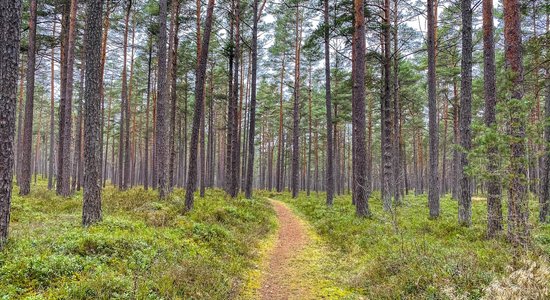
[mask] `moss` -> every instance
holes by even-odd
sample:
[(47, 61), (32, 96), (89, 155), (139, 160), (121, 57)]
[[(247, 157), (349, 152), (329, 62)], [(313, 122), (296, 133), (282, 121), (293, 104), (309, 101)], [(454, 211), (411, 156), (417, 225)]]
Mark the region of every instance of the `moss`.
[[(313, 194), (309, 197), (301, 193), (297, 199), (292, 199), (287, 193), (273, 193), (264, 192), (265, 196), (284, 201), (290, 204), (296, 212), (304, 217), (336, 254), (331, 264), (334, 275), (343, 290), (352, 291), (352, 294), (374, 299), (443, 299), (464, 297), (470, 299), (479, 299), (486, 293), (485, 288), (495, 281), (510, 274), (510, 267), (517, 259), (517, 255), (512, 247), (503, 239), (489, 240), (485, 239), (486, 206), (484, 201), (473, 201), (473, 224), (468, 229), (457, 224), (457, 202), (448, 197), (441, 198), (441, 215), (439, 219), (431, 221), (428, 217), (426, 196), (407, 196), (398, 208), (394, 217), (383, 211), (379, 195), (375, 193), (371, 196), (370, 204), (373, 214), (372, 218), (362, 219), (355, 217), (354, 208), (348, 195), (336, 197), (333, 208), (325, 206), (325, 194)], [(535, 225), (533, 229), (534, 243), (532, 249), (523, 254), (531, 257), (548, 256), (549, 252), (550, 229), (547, 225)], [(537, 224), (535, 220), (537, 205), (533, 202), (532, 224)]]
[(45, 182), (40, 181), (29, 196), (20, 197), (14, 192), (10, 241), (0, 253), (0, 298), (7, 299), (27, 298), (32, 299), (218, 299), (231, 298), (240, 293), (247, 273), (255, 266), (253, 262), (257, 257), (256, 247), (274, 231), (274, 213), (267, 201), (261, 198), (251, 200), (226, 198), (225, 193), (218, 190), (209, 190), (204, 198), (197, 197), (195, 208), (191, 213), (182, 214), (184, 190), (175, 190), (171, 198), (160, 202), (156, 193), (137, 188), (121, 192), (111, 186), (104, 189), (103, 198), (104, 221), (89, 228), (82, 228), (80, 224), (82, 199), (81, 192), (69, 198), (59, 197), (45, 188)]

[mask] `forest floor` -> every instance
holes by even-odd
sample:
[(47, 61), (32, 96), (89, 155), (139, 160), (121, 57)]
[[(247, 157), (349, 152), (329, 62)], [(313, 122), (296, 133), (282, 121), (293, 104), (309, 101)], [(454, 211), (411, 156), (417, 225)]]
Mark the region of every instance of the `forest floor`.
[(231, 199), (221, 190), (207, 190), (204, 199), (197, 196), (194, 211), (183, 213), (185, 191), (176, 188), (168, 199), (159, 201), (157, 192), (137, 187), (125, 191), (109, 186), (103, 190), (103, 221), (89, 228), (81, 228), (82, 192), (78, 192), (67, 198), (56, 196), (54, 191), (47, 190), (45, 181), (41, 180), (33, 186), (30, 196), (20, 197), (16, 186), (13, 193), (10, 239), (0, 254), (0, 299), (211, 299), (236, 299), (245, 287), (247, 273), (256, 266), (260, 259), (257, 249), (276, 231), (276, 217), (271, 204), (262, 197), (251, 200), (241, 198)]
[(168, 199), (160, 201), (156, 192), (138, 187), (123, 191), (111, 186), (103, 189), (103, 221), (89, 228), (81, 227), (82, 193), (78, 192), (67, 198), (59, 197), (47, 190), (45, 181), (39, 180), (29, 196), (20, 197), (16, 186), (13, 193), (10, 239), (0, 254), (0, 299), (305, 299), (550, 299), (550, 224), (541, 224), (536, 220), (537, 198), (531, 197), (532, 244), (526, 249), (515, 249), (503, 238), (486, 240), (486, 203), (483, 197), (476, 197), (472, 203), (473, 213), (472, 227), (462, 227), (457, 224), (457, 202), (448, 196), (441, 198), (441, 217), (434, 221), (427, 217), (427, 196), (408, 194), (393, 215), (384, 211), (378, 193), (373, 193), (369, 200), (372, 218), (356, 218), (350, 195), (336, 196), (333, 207), (326, 207), (324, 193), (301, 194), (294, 200), (289, 193), (255, 191), (252, 201), (241, 196), (231, 200), (222, 190), (208, 189), (204, 198), (197, 197), (193, 212), (183, 213), (185, 191), (176, 188)]
[(550, 224), (539, 224), (536, 220), (537, 199), (533, 198), (530, 205), (533, 242), (527, 249), (514, 249), (503, 237), (489, 241), (485, 236), (486, 207), (484, 199), (480, 197), (473, 202), (473, 223), (471, 227), (462, 227), (457, 224), (457, 202), (448, 196), (441, 198), (441, 217), (434, 221), (427, 217), (427, 196), (407, 195), (394, 214), (383, 211), (378, 192), (370, 197), (371, 218), (357, 218), (349, 195), (336, 196), (333, 207), (326, 207), (324, 193), (300, 194), (296, 200), (287, 193), (259, 192), (264, 196), (284, 203), (305, 226), (310, 237), (314, 237), (317, 255), (304, 255), (308, 260), (306, 264), (291, 263), (290, 277), (295, 272), (307, 274), (313, 287), (306, 291), (315, 293), (312, 298), (345, 299), (550, 299)]

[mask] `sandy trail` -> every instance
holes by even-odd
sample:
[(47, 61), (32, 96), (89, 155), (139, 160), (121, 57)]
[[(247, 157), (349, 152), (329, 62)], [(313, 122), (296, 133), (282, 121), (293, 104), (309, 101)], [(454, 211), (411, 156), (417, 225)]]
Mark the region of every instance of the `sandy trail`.
[(260, 290), (261, 299), (302, 299), (307, 298), (308, 291), (295, 282), (299, 278), (295, 278), (297, 266), (294, 263), (303, 249), (312, 242), (304, 225), (296, 215), (285, 205), (279, 201), (271, 199), (270, 200), (276, 212), (279, 224), (278, 236), (274, 248), (270, 254), (268, 268), (265, 273)]

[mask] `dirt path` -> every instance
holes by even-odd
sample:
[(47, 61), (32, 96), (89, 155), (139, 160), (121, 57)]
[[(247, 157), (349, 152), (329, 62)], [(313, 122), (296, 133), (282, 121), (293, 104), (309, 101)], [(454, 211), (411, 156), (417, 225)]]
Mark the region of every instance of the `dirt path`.
[(300, 267), (297, 261), (305, 247), (311, 243), (311, 239), (304, 224), (286, 205), (278, 201), (270, 199), (271, 202), (276, 212), (279, 224), (278, 236), (274, 248), (270, 254), (268, 267), (265, 271), (260, 290), (261, 299), (307, 299), (309, 293), (308, 289), (302, 285), (296, 269)]

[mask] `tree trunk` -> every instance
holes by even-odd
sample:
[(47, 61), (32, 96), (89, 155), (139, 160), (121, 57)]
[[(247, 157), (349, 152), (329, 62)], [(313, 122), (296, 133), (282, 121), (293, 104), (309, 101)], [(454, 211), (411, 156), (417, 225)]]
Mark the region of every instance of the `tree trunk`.
[[(493, 4), (492, 0), (483, 0), (483, 34), (484, 56), (484, 76), (485, 110), (485, 125), (491, 130), (497, 130), (496, 125), (496, 78), (495, 55), (493, 31)], [(501, 192), (500, 176), (498, 174), (498, 147), (492, 142), (487, 151), (488, 164), (486, 169), (489, 176), (487, 183), (487, 236), (490, 238), (497, 236), (502, 230), (502, 215)]]
[(72, 0), (63, 4), (61, 39), (61, 71), (59, 117), (58, 163), (57, 173), (58, 171), (56, 191), (57, 194), (65, 197), (70, 195), (70, 147), (71, 135), (72, 89), (72, 70), (74, 46), (74, 42), (76, 15), (76, 0)]
[(356, 182), (356, 188), (354, 189), (356, 205), (356, 214), (360, 217), (365, 217), (370, 215), (368, 200), (368, 183), (366, 182), (367, 176), (366, 151), (365, 130), (366, 126), (365, 121), (365, 30), (364, 1), (360, 0), (354, 0), (354, 6), (355, 14), (353, 47), (355, 51), (352, 75), (353, 77), (353, 105), (352, 112), (353, 130), (354, 158), (354, 171), (355, 175), (353, 177)]
[(5, 243), (8, 236), (8, 230), (10, 219), (10, 211), (12, 188), (14, 156), (15, 120), (17, 93), (17, 82), (19, 62), (20, 38), (21, 0), (0, 1), (0, 26), (3, 30), (0, 34), (0, 52), (3, 55), (0, 61), (0, 118), (3, 122), (0, 122), (0, 226), (0, 249)]
[(327, 162), (326, 169), (326, 204), (331, 207), (333, 203), (334, 188), (333, 151), (334, 147), (333, 146), (332, 118), (331, 85), (330, 52), (329, 19), (329, 0), (324, 0), (324, 9), (323, 13), (324, 17), (324, 41), (325, 87), (325, 96), (326, 118), (327, 137), (326, 162)]
[(193, 124), (190, 147), (189, 170), (185, 201), (185, 209), (188, 211), (192, 209), (194, 204), (194, 192), (196, 188), (197, 172), (197, 158), (200, 120), (203, 113), (204, 88), (205, 84), (209, 44), (210, 37), (212, 26), (212, 17), (214, 5), (214, 0), (208, 0), (207, 14), (205, 24), (200, 56), (199, 57), (196, 73), (195, 93), (196, 97), (195, 112), (193, 118)]
[(468, 158), (468, 154), (471, 148), (471, 118), (472, 114), (471, 110), (472, 94), (472, 17), (471, 0), (461, 0), (462, 20), (462, 49), (461, 72), (461, 85), (460, 128), (460, 143), (461, 147), (460, 160), (460, 188), (458, 206), (458, 221), (460, 225), (467, 226), (471, 226), (471, 216), (472, 212), (471, 203), (471, 180), (469, 176), (466, 172), (469, 163)]
[(393, 43), (394, 47), (393, 58), (393, 128), (394, 137), (393, 146), (393, 160), (394, 190), (394, 204), (400, 204), (400, 196), (402, 192), (401, 156), (400, 149), (400, 136), (399, 132), (400, 124), (400, 109), (399, 86), (399, 53), (398, 40), (399, 36), (398, 25), (398, 0), (394, 0), (394, 6)]
[[(429, 127), (429, 136), (430, 140), (429, 147), (429, 187), (428, 196), (429, 212), (430, 218), (438, 218), (440, 213), (439, 202), (439, 176), (438, 172), (439, 156), (439, 143), (438, 130), (437, 111), (436, 88), (435, 40), (435, 25), (434, 5), (433, 0), (428, 0), (427, 10), (428, 14), (428, 85)], [(421, 140), (419, 145), (422, 145)]]
[(176, 91), (177, 85), (177, 72), (178, 58), (177, 60), (178, 47), (179, 17), (180, 1), (172, 1), (172, 5), (171, 10), (172, 10), (169, 43), (169, 53), (170, 55), (168, 64), (169, 70), (170, 95), (171, 103), (170, 117), (169, 152), (169, 181), (169, 188), (171, 189), (175, 186), (174, 179), (174, 170), (176, 154), (175, 143), (175, 139), (177, 100), (177, 95)]
[[(104, 188), (106, 186), (107, 174), (108, 156), (109, 140), (111, 133), (111, 124), (112, 102), (112, 98), (113, 97), (109, 96), (108, 108), (107, 109), (108, 111), (106, 131), (106, 140), (105, 144), (104, 167), (102, 178), (103, 186)], [(114, 145), (114, 137), (113, 139), (113, 147)], [(114, 161), (112, 161), (112, 164), (114, 164)], [(102, 101), (103, 103), (103, 99), (102, 97)]]
[(384, 0), (384, 27), (383, 39), (384, 43), (383, 52), (383, 79), (383, 89), (384, 87), (383, 96), (382, 114), (383, 124), (383, 131), (382, 144), (383, 150), (382, 154), (383, 158), (383, 182), (382, 197), (384, 210), (391, 211), (392, 207), (392, 191), (395, 187), (395, 184), (393, 174), (393, 162), (392, 153), (393, 155), (392, 134), (393, 128), (391, 114), (391, 94), (390, 90), (391, 78), (391, 69), (390, 28), (390, 13), (389, 0)]
[(254, 165), (254, 157), (255, 151), (254, 147), (255, 135), (256, 109), (257, 69), (257, 52), (258, 20), (260, 17), (258, 14), (258, 0), (253, 0), (253, 18), (252, 41), (251, 49), (252, 53), (251, 70), (252, 74), (251, 83), (250, 115), (249, 125), (248, 152), (249, 150), (248, 159), (245, 187), (245, 195), (249, 200), (252, 196), (253, 179)]
[(166, 45), (167, 41), (166, 30), (167, 8), (167, 0), (159, 0), (160, 7), (159, 20), (160, 26), (158, 48), (158, 78), (157, 101), (156, 124), (156, 160), (158, 179), (159, 195), (160, 199), (165, 199), (169, 192), (167, 178), (168, 174), (166, 166), (168, 161), (167, 158), (168, 122), (167, 114), (168, 110), (167, 101), (167, 91), (166, 56)]
[(87, 4), (86, 19), (86, 42), (85, 46), (86, 60), (85, 113), (85, 133), (84, 137), (85, 141), (84, 154), (85, 165), (82, 223), (85, 227), (101, 220), (101, 157), (100, 139), (101, 127), (101, 80), (100, 76), (101, 54), (102, 10), (102, 0), (88, 0)]
[[(542, 168), (541, 184), (539, 200), (539, 222), (548, 222), (548, 217), (550, 205), (550, 188), (549, 184), (550, 178), (550, 124), (546, 123), (544, 127), (544, 138), (545, 144)], [(546, 87), (545, 106), (545, 118), (546, 120), (550, 119), (550, 73), (547, 72), (545, 80)]]
[[(55, 63), (54, 59), (55, 53), (55, 46), (52, 46), (51, 52), (50, 73), (51, 78), (50, 79), (50, 145), (49, 156), (48, 179), (48, 190), (51, 190), (53, 187), (54, 167), (55, 157), (55, 133), (54, 135), (55, 127), (55, 121), (54, 117), (55, 113), (55, 106), (54, 102), (55, 98)], [(53, 27), (52, 34), (52, 38), (55, 38), (56, 28), (56, 22), (54, 22)]]
[(299, 188), (299, 163), (300, 165), (299, 156), (299, 134), (300, 136), (299, 120), (300, 114), (299, 110), (300, 104), (300, 63), (301, 41), (301, 17), (298, 3), (296, 6), (296, 23), (295, 32), (296, 36), (295, 41), (295, 79), (294, 90), (293, 113), (293, 124), (292, 155), (292, 174), (291, 183), (292, 197), (295, 198), (298, 196)]
[(311, 182), (311, 175), (312, 153), (313, 136), (312, 123), (312, 67), (310, 61), (308, 71), (308, 129), (309, 127), (308, 134), (307, 167), (306, 175), (307, 176), (306, 183), (306, 190), (307, 196), (310, 196)]
[(149, 122), (150, 102), (151, 80), (151, 72), (152, 50), (152, 36), (150, 34), (148, 44), (148, 71), (147, 82), (146, 119), (145, 129), (144, 162), (144, 169), (143, 173), (144, 189), (148, 191), (149, 185), (149, 126)]
[(520, 4), (518, 0), (506, 0), (503, 2), (504, 14), (505, 59), (507, 69), (512, 75), (512, 81), (510, 84), (511, 99), (507, 99), (508, 108), (511, 113), (509, 122), (510, 122), (509, 134), (513, 138), (510, 143), (511, 156), (510, 161), (510, 179), (508, 203), (508, 238), (515, 245), (525, 245), (529, 239), (529, 229), (528, 218), (529, 214), (528, 203), (527, 186), (525, 180), (527, 177), (527, 172), (524, 161), (525, 159), (525, 134), (526, 122), (522, 105), (523, 91), (523, 76)]
[(239, 122), (238, 124), (239, 117), (238, 113), (239, 97), (239, 74), (240, 68), (239, 64), (242, 57), (240, 51), (240, 20), (241, 14), (240, 12), (241, 4), (240, 0), (236, 0), (235, 11), (235, 18), (234, 55), (235, 53), (234, 61), (232, 99), (231, 109), (233, 110), (232, 115), (233, 116), (231, 130), (232, 130), (231, 139), (227, 141), (231, 144), (230, 171), (230, 179), (229, 194), (232, 198), (236, 197), (239, 191), (239, 172), (240, 154), (239, 156), (240, 148), (239, 143), (240, 139), (239, 132)]
[(30, 192), (31, 170), (32, 145), (33, 125), (34, 95), (35, 68), (36, 58), (36, 34), (37, 12), (37, 0), (30, 0), (29, 34), (28, 55), (26, 73), (26, 92), (25, 111), (22, 148), (21, 175), (21, 179), (19, 183), (20, 195), (28, 195)]
[(283, 143), (284, 145), (283, 138), (283, 89), (284, 83), (285, 61), (286, 53), (283, 53), (280, 79), (279, 102), (279, 120), (278, 143), (278, 149), (276, 177), (277, 179), (276, 184), (276, 188), (277, 192), (281, 192), (283, 189), (282, 180), (283, 174), (282, 170), (283, 162), (283, 154), (284, 148)]

